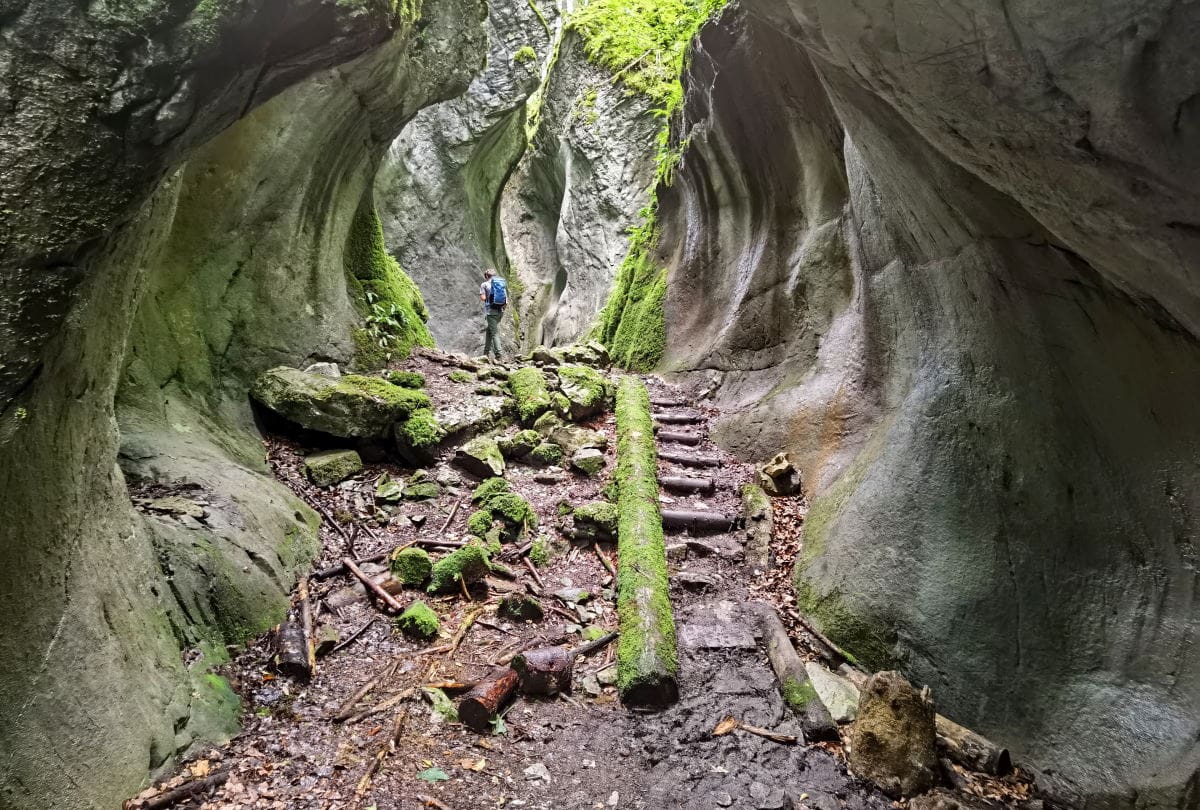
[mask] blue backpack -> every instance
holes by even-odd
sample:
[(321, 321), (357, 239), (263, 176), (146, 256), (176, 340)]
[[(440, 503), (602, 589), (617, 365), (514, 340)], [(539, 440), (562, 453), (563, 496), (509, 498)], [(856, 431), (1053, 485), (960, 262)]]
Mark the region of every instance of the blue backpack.
[(498, 277), (492, 277), (488, 303), (494, 307), (502, 307), (507, 305), (507, 284), (505, 279)]

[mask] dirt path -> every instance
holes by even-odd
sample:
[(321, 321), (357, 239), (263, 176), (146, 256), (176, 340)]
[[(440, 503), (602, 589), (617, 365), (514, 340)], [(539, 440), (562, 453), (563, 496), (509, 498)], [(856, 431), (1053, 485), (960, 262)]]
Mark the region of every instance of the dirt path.
[[(144, 794), (148, 798), (207, 774), (229, 775), (226, 781), (194, 800), (174, 806), (281, 808), (561, 808), (883, 808), (892, 803), (848, 775), (837, 745), (786, 745), (742, 732), (713, 737), (712, 730), (725, 715), (784, 734), (800, 734), (782, 699), (747, 610), (752, 574), (743, 563), (742, 530), (695, 536), (668, 534), (672, 595), (680, 644), (680, 700), (660, 714), (635, 714), (621, 707), (611, 683), (613, 645), (577, 661), (572, 695), (551, 699), (518, 698), (505, 715), (505, 733), (483, 736), (442, 718), (419, 690), (428, 684), (485, 680), (505, 655), (536, 643), (561, 642), (577, 647), (583, 626), (616, 629), (611, 577), (592, 547), (573, 545), (563, 534), (570, 521), (560, 515), (560, 505), (599, 499), (614, 466), (615, 426), (611, 414), (586, 424), (610, 437), (606, 471), (594, 480), (567, 471), (553, 484), (538, 481), (547, 471), (512, 463), (505, 474), (513, 489), (530, 500), (553, 554), (539, 572), (546, 615), (540, 623), (505, 622), (493, 613), (497, 595), (533, 585), (533, 578), (511, 554), (500, 555), (521, 581), (490, 577), (465, 596), (431, 597), (411, 591), (400, 595), (401, 603), (424, 597), (442, 620), (442, 638), (419, 644), (404, 637), (346, 574), (312, 582), (309, 589), (319, 624), (334, 625), (343, 640), (367, 626), (352, 644), (319, 660), (317, 676), (307, 685), (273, 673), (266, 638), (247, 649), (225, 673), (245, 702), (244, 733)], [(383, 471), (396, 478), (412, 472), (379, 462), (331, 490), (316, 490), (301, 475), (302, 448), (289, 440), (272, 439), (268, 444), (272, 464), (282, 479), (341, 523), (347, 536), (325, 525), (318, 569), (336, 564), (350, 546), (364, 560), (412, 540), (465, 539), (471, 490), (478, 482), (449, 465), (452, 450), (444, 450), (432, 472), (443, 488), (437, 499), (407, 503), (389, 517), (374, 505), (375, 482)], [(659, 448), (720, 458), (721, 467), (699, 469), (660, 461), (660, 476), (712, 476), (717, 490), (707, 495), (663, 494), (663, 508), (741, 514), (740, 486), (751, 473), (707, 441), (707, 423), (713, 412), (688, 407), (657, 407), (659, 414), (696, 414), (697, 422), (667, 427), (701, 437), (698, 446), (661, 442)], [(434, 402), (452, 402), (470, 395), (480, 381), (451, 382), (453, 367), (423, 355), (405, 366), (425, 373)], [(394, 661), (397, 671), (358, 702), (357, 710), (385, 709), (337, 724), (329, 718), (359, 688)], [(452, 656), (445, 652), (447, 641), (480, 606), (486, 608)], [(400, 722), (398, 741), (368, 783), (361, 778)], [(650, 379), (652, 399), (688, 401), (689, 395)], [(579, 606), (551, 594), (567, 588), (584, 588), (592, 597)], [(616, 547), (600, 543), (602, 554), (615, 561)], [(443, 534), (438, 533), (458, 502), (460, 506)], [(410, 699), (388, 701), (415, 688)], [(363, 565), (370, 574), (384, 567)]]

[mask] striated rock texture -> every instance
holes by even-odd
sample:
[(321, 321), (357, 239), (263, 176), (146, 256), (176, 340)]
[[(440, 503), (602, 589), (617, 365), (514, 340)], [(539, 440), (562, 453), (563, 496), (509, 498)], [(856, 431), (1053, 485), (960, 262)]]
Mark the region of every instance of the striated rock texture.
[[(4, 380), (0, 414), (0, 603), (7, 629), (0, 637), (0, 771), (0, 805), (7, 807), (113, 807), (180, 751), (236, 731), (237, 697), (206, 668), (226, 655), (224, 646), (259, 631), (281, 615), (294, 573), (315, 551), (315, 516), (268, 477), (245, 395), (246, 380), (274, 363), (350, 357), (352, 325), (361, 317), (348, 291), (343, 257), (351, 221), (368, 201), (373, 166), (402, 124), (421, 105), (464, 89), (481, 52), (483, 7), (474, 0), (427, 5), (418, 39), (413, 4), (307, 2), (151, 5), (135, 20), (128, 5), (96, 3), (64, 10), (38, 1), (1, 9), (0, 173), (2, 190), (0, 328)], [(161, 176), (201, 144), (249, 113), (163, 181)], [(134, 510), (118, 461), (118, 442), (140, 509)], [(271, 95), (316, 72), (312, 81), (262, 106)], [(121, 376), (121, 437), (115, 428)], [(363, 54), (345, 69), (326, 69)], [(184, 500), (157, 500), (167, 490)]]
[(592, 326), (609, 295), (618, 268), (628, 249), (628, 229), (638, 223), (638, 213), (647, 203), (654, 173), (658, 120), (651, 115), (652, 102), (642, 95), (628, 93), (607, 70), (588, 61), (578, 34), (568, 29), (563, 36), (541, 99), (537, 130), (529, 149), (503, 192), (499, 216), (511, 268), (523, 289), (518, 307), (520, 338), (523, 347), (565, 345), (582, 337)]
[(927, 1), (898, 10), (885, 1), (741, 0), (701, 35), (687, 78), (685, 137), (692, 138), (674, 187), (659, 193), (669, 279), (666, 368), (723, 380), (717, 399), (738, 411), (719, 431), (725, 444), (760, 460), (787, 449), (800, 466), (812, 500), (796, 583), (801, 602), (827, 633), (874, 669), (901, 668), (916, 683), (929, 683), (942, 711), (1007, 745), (1057, 794), (1087, 807), (1181, 807), (1194, 805), (1200, 756), (1200, 657), (1196, 643), (1196, 515), (1200, 507), (1200, 343), (1197, 166), (1200, 7), (1176, 2), (1069, 4), (988, 1), (970, 9)]
[(542, 66), (549, 53), (551, 32), (527, 0), (497, 0), (489, 4), (487, 65), (464, 95), (428, 108), (417, 115), (390, 147), (376, 179), (376, 194), (387, 247), (419, 286), (429, 309), (429, 328), (438, 345), (446, 350), (477, 354), (482, 350), (483, 318), (477, 295), (485, 266), (506, 272), (508, 264), (499, 222), (500, 192), (526, 148), (526, 101), (538, 86)]

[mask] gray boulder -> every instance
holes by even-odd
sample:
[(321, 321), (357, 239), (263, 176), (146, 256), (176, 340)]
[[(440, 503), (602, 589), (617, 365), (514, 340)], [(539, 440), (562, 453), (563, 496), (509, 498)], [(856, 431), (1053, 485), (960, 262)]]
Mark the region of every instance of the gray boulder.
[(502, 477), (505, 470), (504, 459), (495, 439), (487, 436), (481, 436), (473, 439), (465, 445), (456, 450), (453, 463), (469, 473), (480, 478)]
[(290, 367), (278, 367), (263, 373), (257, 378), (249, 393), (257, 402), (303, 428), (343, 438), (382, 439), (389, 437), (393, 425), (419, 409), (428, 409), (431, 401), (424, 392), (401, 388), (378, 378), (350, 375), (336, 379), (308, 373)]
[(304, 469), (311, 481), (319, 487), (328, 487), (338, 483), (363, 469), (363, 463), (358, 453), (353, 450), (331, 450), (312, 454), (305, 458)]

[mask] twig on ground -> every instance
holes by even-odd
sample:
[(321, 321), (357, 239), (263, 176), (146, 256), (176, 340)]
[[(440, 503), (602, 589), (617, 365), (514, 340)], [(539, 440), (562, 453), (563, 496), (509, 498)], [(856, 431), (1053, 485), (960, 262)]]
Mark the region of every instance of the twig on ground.
[(403, 606), (389, 593), (381, 586), (368, 576), (349, 558), (344, 558), (343, 563), (350, 572), (355, 576), (372, 592), (384, 602), (389, 607), (398, 612), (403, 610)]
[(353, 643), (379, 619), (378, 615), (372, 617), (350, 636), (346, 639), (335, 646), (329, 653), (331, 655), (347, 647)]
[(544, 590), (545, 586), (532, 561), (527, 557), (522, 557), (522, 561), (530, 573), (540, 590)]
[(461, 499), (455, 502), (449, 515), (439, 530), (439, 534), (444, 534), (456, 516), (461, 506)]
[(390, 734), (387, 740), (377, 753), (356, 786), (356, 795), (361, 798), (369, 788), (372, 777), (378, 771), (386, 757), (395, 750), (402, 735), (407, 713), (406, 709), (401, 709), (397, 714)]
[(124, 804), (125, 808), (138, 808), (138, 810), (159, 810), (173, 806), (185, 800), (193, 798), (210, 789), (224, 784), (230, 776), (230, 770), (224, 770), (184, 784), (168, 792), (148, 800), (144, 804), (138, 805), (132, 801), (128, 801)]

